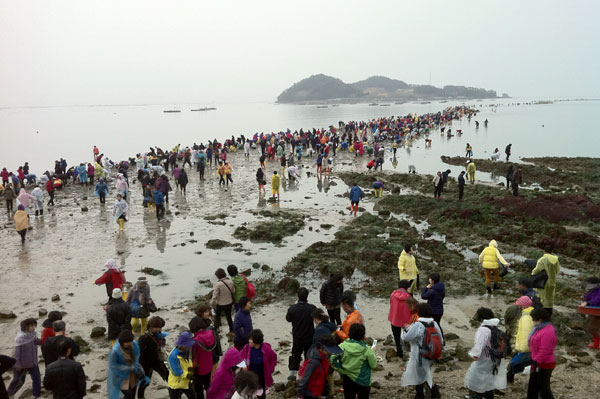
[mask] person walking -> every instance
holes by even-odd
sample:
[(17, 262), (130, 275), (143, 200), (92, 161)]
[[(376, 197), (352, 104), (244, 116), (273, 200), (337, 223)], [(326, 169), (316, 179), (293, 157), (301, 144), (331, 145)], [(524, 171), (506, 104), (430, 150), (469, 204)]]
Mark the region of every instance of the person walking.
[(213, 330), (209, 329), (210, 323), (205, 319), (196, 315), (189, 323), (190, 332), (193, 334), (195, 344), (192, 348), (192, 355), (194, 370), (194, 389), (198, 399), (204, 399), (205, 393), (210, 388), (211, 376), (213, 368), (213, 353), (216, 349), (218, 343), (217, 336)]
[(118, 288), (123, 291), (123, 286), (126, 282), (125, 273), (119, 267), (114, 259), (108, 259), (104, 265), (105, 270), (103, 274), (97, 279), (92, 283), (95, 285), (105, 285), (108, 298), (109, 302), (111, 300), (114, 288)]
[(99, 197), (100, 203), (101, 204), (105, 204), (106, 200), (106, 196), (109, 194), (109, 190), (108, 186), (105, 181), (104, 178), (100, 178), (97, 183), (95, 187), (94, 194), (95, 196)]
[(441, 194), (443, 190), (443, 180), (442, 176), (441, 171), (438, 171), (436, 175), (433, 177), (432, 181), (434, 189), (434, 198), (439, 199), (441, 198)]
[(180, 399), (184, 393), (188, 399), (196, 399), (196, 395), (193, 386), (193, 380), (194, 374), (192, 356), (192, 347), (196, 345), (191, 332), (185, 331), (178, 336), (174, 348), (169, 355), (168, 360), (169, 368), (168, 385), (169, 399)]
[(537, 293), (542, 303), (543, 307), (551, 317), (552, 317), (555, 292), (556, 288), (556, 279), (557, 275), (560, 271), (560, 265), (558, 256), (551, 254), (553, 248), (553, 244), (546, 243), (543, 246), (544, 255), (538, 259), (535, 267), (531, 273), (534, 276), (544, 271), (548, 274), (548, 278), (543, 288), (536, 288)]
[[(424, 386), (426, 382), (431, 390), (431, 398), (442, 398), (438, 386), (433, 383), (433, 368), (434, 360), (423, 357), (421, 353), (421, 346), (426, 335), (426, 326), (433, 326), (441, 338), (442, 336), (441, 331), (435, 321), (431, 316), (431, 309), (429, 305), (425, 303), (418, 304), (418, 321), (410, 325), (410, 327), (402, 333), (402, 340), (410, 344), (411, 349), (410, 356), (401, 380), (401, 386), (415, 386), (416, 395), (414, 399), (424, 399)], [(443, 345), (443, 337), (441, 340)]]
[(150, 291), (150, 287), (145, 277), (139, 277), (133, 288), (127, 295), (127, 303), (129, 304), (132, 317), (132, 332), (138, 332), (138, 328), (140, 334), (144, 334), (146, 330), (149, 315), (151, 310), (156, 308), (151, 297)]
[(363, 198), (364, 194), (363, 192), (357, 184), (358, 183), (353, 183), (352, 187), (349, 193), (349, 197), (351, 205), (350, 215), (354, 212), (354, 215), (356, 218), (357, 214), (360, 200)]
[(4, 399), (8, 399), (8, 395), (6, 391), (5, 383), (4, 382), (4, 378), (2, 378), (2, 375), (9, 370), (12, 369), (16, 362), (16, 359), (4, 355), (0, 355), (0, 398)]
[(233, 297), (234, 309), (236, 313), (239, 309), (239, 305), (238, 303), (241, 298), (246, 295), (247, 289), (247, 283), (245, 277), (238, 272), (238, 267), (234, 265), (230, 265), (226, 268), (230, 278), (233, 283), (235, 288)]
[(51, 176), (45, 184), (46, 192), (47, 190), (50, 199), (49, 200), (47, 204), (48, 206), (50, 205), (55, 206), (54, 202), (55, 188), (54, 186), (55, 182), (54, 176)]
[(344, 399), (355, 399), (358, 395), (358, 399), (368, 399), (371, 387), (371, 376), (372, 370), (376, 368), (378, 363), (374, 350), (367, 345), (365, 341), (366, 337), (366, 331), (364, 325), (360, 324), (353, 324), (349, 330), (349, 337), (338, 346), (344, 353), (332, 357), (332, 364), (335, 370), (339, 372), (342, 376), (344, 395)]
[(186, 193), (186, 187), (188, 183), (188, 177), (187, 173), (183, 167), (179, 172), (179, 176), (177, 180), (178, 182), (179, 187), (183, 195), (187, 194)]
[(236, 349), (241, 350), (248, 342), (250, 333), (253, 329), (252, 320), (250, 312), (252, 305), (251, 299), (244, 295), (239, 302), (240, 308), (235, 316), (233, 326), (234, 336), (233, 341)]
[(156, 216), (159, 221), (163, 218), (164, 218), (165, 210), (165, 203), (164, 194), (159, 190), (154, 190), (153, 197), (156, 210)]
[(72, 359), (80, 353), (80, 348), (78, 344), (76, 344), (74, 340), (66, 336), (66, 323), (61, 320), (53, 321), (54, 336), (48, 338), (41, 344), (42, 353), (47, 370), (48, 366), (60, 358), (60, 352), (58, 348), (60, 343), (64, 341), (67, 342), (70, 347), (69, 358)]
[(233, 305), (233, 300), (235, 292), (235, 286), (232, 280), (228, 278), (225, 272), (222, 268), (218, 268), (215, 272), (215, 276), (217, 277), (217, 281), (214, 286), (210, 304), (214, 310), (215, 320), (215, 328), (219, 328), (221, 325), (221, 314), (224, 313), (229, 327), (229, 335), (233, 335), (233, 322), (231, 313)]
[(13, 217), (15, 224), (15, 228), (17, 232), (21, 238), (21, 245), (25, 244), (26, 234), (29, 228), (29, 217), (27, 214), (23, 205), (19, 205), (18, 208)]
[(517, 353), (512, 358), (509, 362), (507, 373), (507, 382), (512, 383), (514, 382), (514, 375), (523, 372), (525, 367), (531, 365), (531, 356), (528, 342), (529, 336), (534, 326), (531, 314), (534, 308), (531, 298), (527, 296), (521, 296), (514, 304), (521, 310), (521, 315), (518, 322), (514, 348)]
[(29, 374), (32, 380), (33, 397), (38, 399), (41, 395), (41, 378), (38, 363), (38, 346), (42, 344), (35, 331), (37, 324), (36, 319), (31, 318), (21, 321), (20, 330), (15, 339), (14, 356), (16, 360), (13, 369), (13, 377), (8, 387), (7, 391), (8, 397), (13, 397), (20, 388), (24, 385), (26, 374)]
[(407, 280), (400, 280), (398, 284), (398, 288), (391, 293), (390, 298), (390, 307), (388, 315), (388, 319), (391, 324), (392, 333), (395, 343), (397, 356), (401, 358), (403, 357), (403, 347), (401, 337), (402, 329), (410, 325), (411, 319), (411, 312), (406, 302), (406, 301), (413, 296), (407, 291), (411, 284), (411, 282)]
[(407, 280), (411, 282), (411, 286), (408, 288), (408, 292), (413, 295), (418, 288), (419, 271), (416, 265), (416, 260), (414, 256), (413, 244), (405, 244), (402, 252), (400, 256), (398, 261), (399, 277), (400, 280)]
[(277, 174), (277, 171), (274, 171), (271, 180), (271, 187), (272, 197), (274, 200), (277, 196), (277, 201), (279, 201), (280, 197), (280, 195), (281, 177)]
[(329, 320), (337, 325), (342, 325), (341, 316), (341, 307), (342, 295), (344, 290), (343, 281), (343, 275), (339, 273), (330, 274), (328, 281), (324, 282), (320, 290), (320, 304), (327, 309)]
[(264, 342), (264, 335), (260, 329), (254, 329), (249, 335), (249, 342), (241, 349), (240, 353), (247, 366), (248, 370), (257, 374), (259, 383), (262, 388), (263, 393), (257, 397), (260, 399), (265, 399), (267, 391), (273, 384), (273, 373), (277, 364), (277, 355), (268, 343)]
[(505, 389), (507, 385), (506, 368), (505, 359), (501, 359), (500, 364), (496, 364), (496, 360), (491, 355), (493, 349), (492, 344), (492, 329), (497, 328), (499, 323), (499, 319), (495, 318), (491, 309), (482, 307), (477, 310), (475, 317), (481, 324), (476, 333), (474, 345), (469, 354), (474, 360), (471, 364), (465, 376), (465, 387), (471, 391), (471, 398), (477, 399), (481, 398), (490, 399), (494, 399), (494, 390), (501, 390)]
[(57, 346), (58, 359), (47, 366), (43, 381), (43, 385), (45, 389), (52, 392), (54, 399), (82, 399), (86, 394), (86, 377), (82, 365), (72, 359), (72, 345), (68, 340), (62, 337)]
[(119, 230), (122, 232), (124, 229), (124, 225), (127, 221), (128, 209), (128, 204), (123, 198), (122, 194), (119, 193), (116, 200), (114, 204), (113, 215), (114, 219), (115, 219), (119, 226)]
[(458, 187), (459, 191), (458, 192), (458, 197), (461, 202), (463, 199), (464, 193), (465, 181), (464, 174), (465, 176), (465, 171), (461, 171), (458, 177)]
[(432, 317), (438, 325), (443, 336), (443, 330), (441, 326), (441, 320), (444, 313), (444, 307), (443, 303), (445, 296), (445, 284), (439, 280), (441, 280), (440, 274), (436, 272), (430, 274), (429, 278), (428, 285), (424, 287), (421, 294), (421, 298), (427, 300), (427, 303), (430, 305)]
[(512, 148), (512, 144), (508, 144), (505, 149), (506, 158), (506, 162), (508, 162), (510, 157)]
[(10, 216), (10, 213), (14, 210), (13, 206), (13, 202), (16, 198), (16, 194), (11, 183), (10, 184), (4, 185), (4, 196), (6, 203), (7, 212)]
[(334, 338), (330, 335), (324, 335), (319, 337), (315, 345), (313, 345), (309, 351), (307, 360), (305, 360), (305, 365), (296, 388), (296, 394), (297, 398), (313, 399), (329, 396), (335, 386), (329, 383), (330, 368), (329, 355), (341, 355), (342, 351), (336, 343)]
[(553, 371), (556, 366), (555, 353), (555, 348), (558, 341), (555, 328), (550, 321), (551, 314), (545, 308), (537, 308), (530, 312), (534, 325), (529, 337), (529, 345), (531, 352), (531, 358), (534, 363), (531, 370), (528, 387), (527, 399), (536, 399), (540, 397), (543, 399), (549, 399), (553, 398), (550, 382), (551, 376)]
[(230, 184), (229, 183), (229, 182), (233, 183), (232, 176), (232, 167), (230, 163), (225, 161), (224, 170), (226, 177), (226, 185)]
[(488, 247), (485, 248), (481, 253), (479, 257), (479, 263), (483, 266), (485, 273), (486, 288), (488, 293), (491, 294), (492, 290), (491, 284), (492, 276), (494, 282), (493, 289), (495, 290), (499, 288), (498, 284), (500, 279), (499, 272), (498, 261), (506, 267), (510, 267), (510, 264), (503, 258), (498, 249), (498, 245), (495, 240), (491, 240)]
[(145, 376), (143, 368), (139, 362), (140, 354), (140, 349), (138, 343), (134, 339), (133, 333), (129, 330), (122, 330), (118, 336), (118, 340), (112, 348), (109, 355), (107, 384), (108, 388), (108, 399), (134, 399), (136, 390), (138, 386), (145, 386), (149, 384), (149, 378)]
[(41, 184), (41, 182), (38, 187), (36, 187), (32, 190), (31, 195), (33, 202), (35, 212), (35, 216), (43, 216), (44, 206), (43, 190), (40, 188)]
[(518, 196), (518, 192), (519, 186), (522, 182), (522, 172), (521, 168), (517, 168), (515, 172), (513, 174), (511, 180), (513, 192), (513, 196)]
[(313, 312), (317, 309), (315, 305), (308, 303), (308, 299), (309, 293), (308, 289), (304, 287), (300, 287), (297, 292), (298, 302), (287, 309), (286, 321), (292, 323), (292, 337), (293, 337), (291, 354), (288, 363), (288, 367), (290, 374), (287, 380), (295, 380), (299, 369), (302, 355), (307, 359), (308, 349), (312, 346), (314, 334)]
[(230, 390), (233, 385), (236, 370), (245, 368), (247, 366), (239, 350), (232, 346), (225, 354), (221, 362), (215, 372), (209, 388), (206, 394), (206, 399), (228, 399)]
[(472, 185), (473, 183), (474, 185), (476, 173), (476, 166), (473, 160), (470, 160), (467, 166), (467, 171), (468, 179)]
[(266, 195), (266, 187), (265, 189), (266, 184), (265, 175), (262, 167), (257, 168), (256, 176), (256, 180), (258, 184), (259, 194), (260, 195), (262, 190), (263, 195)]
[[(168, 381), (169, 370), (167, 368), (164, 361), (165, 357), (164, 348), (166, 344), (165, 339), (167, 334), (163, 333), (161, 329), (165, 326), (165, 322), (161, 317), (153, 316), (148, 320), (147, 329), (143, 335), (141, 335), (138, 341), (140, 352), (139, 362), (145, 374), (150, 380), (154, 371), (166, 382)], [(145, 395), (146, 385), (141, 385), (138, 390), (138, 398), (143, 399)]]
[(514, 168), (512, 164), (511, 164), (507, 170), (506, 175), (506, 184), (507, 190), (510, 190), (512, 177), (514, 173)]
[(129, 304), (122, 299), (122, 291), (118, 288), (114, 288), (112, 294), (112, 299), (106, 311), (106, 315), (108, 327), (107, 339), (115, 341), (123, 330), (127, 330), (131, 332), (131, 312)]

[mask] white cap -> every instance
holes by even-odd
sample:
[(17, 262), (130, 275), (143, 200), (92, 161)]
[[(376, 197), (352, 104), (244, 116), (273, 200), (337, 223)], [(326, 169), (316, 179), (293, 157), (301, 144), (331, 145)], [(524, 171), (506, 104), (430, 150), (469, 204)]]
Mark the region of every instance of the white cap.
[(112, 297), (113, 299), (117, 299), (122, 298), (122, 293), (121, 289), (117, 288), (114, 288), (112, 292)]

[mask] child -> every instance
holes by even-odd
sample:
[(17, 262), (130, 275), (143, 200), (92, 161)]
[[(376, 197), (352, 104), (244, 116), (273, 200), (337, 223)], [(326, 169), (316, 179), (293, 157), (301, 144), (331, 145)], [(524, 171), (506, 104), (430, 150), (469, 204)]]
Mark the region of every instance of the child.
[[(585, 301), (579, 306), (589, 306), (600, 307), (600, 278), (593, 277), (586, 279), (586, 286), (587, 292), (584, 296)], [(589, 316), (587, 329), (593, 339), (592, 343), (588, 345), (588, 348), (599, 350), (600, 348), (600, 316)]]
[(515, 304), (521, 311), (521, 315), (519, 319), (515, 341), (515, 350), (517, 353), (509, 362), (507, 377), (507, 381), (510, 383), (514, 383), (514, 374), (522, 372), (526, 366), (531, 365), (531, 360), (528, 342), (529, 335), (533, 328), (533, 322), (531, 316), (531, 311), (534, 309), (530, 298), (526, 296), (522, 296), (517, 300)]
[(396, 352), (398, 357), (402, 357), (403, 353), (402, 342), (400, 338), (402, 330), (402, 328), (411, 324), (411, 311), (407, 304), (407, 300), (412, 297), (407, 291), (411, 284), (411, 282), (407, 280), (401, 280), (398, 284), (398, 289), (393, 291), (390, 297), (390, 307), (388, 315), (388, 319), (391, 323), (391, 327), (396, 347)]
[(236, 375), (234, 381), (234, 385), (235, 391), (231, 399), (255, 399), (259, 397), (264, 396), (264, 391), (261, 387), (258, 381), (258, 377), (255, 372), (242, 370), (241, 372)]
[(328, 395), (334, 386), (333, 381), (330, 377), (331, 370), (328, 358), (331, 354), (339, 355), (343, 353), (337, 345), (334, 338), (329, 334), (320, 336), (315, 344), (309, 350), (300, 375), (300, 379), (296, 389), (297, 397), (306, 399), (324, 397)]
[(476, 394), (471, 397), (480, 398), (493, 399), (495, 390), (501, 390), (506, 388), (507, 384), (505, 359), (501, 360), (500, 365), (496, 368), (495, 360), (491, 358), (490, 353), (492, 348), (491, 343), (492, 332), (491, 327), (497, 327), (499, 323), (499, 319), (495, 318), (491, 309), (482, 307), (477, 310), (475, 317), (481, 324), (476, 333), (474, 346), (468, 353), (475, 361), (471, 363), (465, 377), (465, 387)]
[(25, 374), (28, 372), (32, 379), (33, 398), (39, 398), (41, 394), (41, 382), (40, 373), (38, 365), (38, 350), (37, 346), (42, 344), (35, 331), (37, 324), (35, 319), (31, 318), (23, 320), (20, 324), (20, 331), (16, 337), (16, 342), (14, 352), (14, 356), (16, 360), (13, 370), (13, 378), (7, 390), (9, 397), (13, 397), (18, 390), (22, 387), (25, 381)]
[(192, 334), (186, 331), (179, 335), (176, 342), (176, 347), (173, 349), (168, 358), (169, 366), (168, 389), (170, 398), (180, 398), (184, 392), (187, 398), (195, 398), (195, 393), (191, 385), (193, 376), (193, 363), (191, 359), (191, 349), (195, 344)]
[(277, 361), (277, 356), (269, 344), (264, 341), (264, 335), (260, 329), (254, 329), (249, 336), (249, 343), (243, 347), (240, 353), (247, 365), (249, 371), (255, 372), (258, 376), (259, 383), (263, 391), (262, 395), (257, 397), (264, 399), (269, 387), (273, 385), (273, 374)]
[(211, 374), (213, 367), (213, 352), (216, 348), (217, 343), (214, 332), (208, 329), (209, 325), (205, 318), (196, 316), (190, 321), (189, 326), (190, 330), (194, 336), (194, 340), (197, 344), (193, 347), (192, 356), (195, 371), (194, 380), (194, 386), (197, 397), (204, 398), (204, 391), (208, 391), (210, 384)]

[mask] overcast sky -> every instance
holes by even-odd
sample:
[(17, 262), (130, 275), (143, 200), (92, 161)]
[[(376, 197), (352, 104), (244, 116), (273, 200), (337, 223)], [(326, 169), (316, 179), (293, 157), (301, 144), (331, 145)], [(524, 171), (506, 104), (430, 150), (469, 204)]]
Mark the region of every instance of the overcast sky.
[(514, 96), (600, 97), (600, 32), (600, 1), (381, 1), (282, 0), (274, 1), (187, 1), (77, 0), (57, 1), (0, 0), (0, 106), (13, 106), (158, 103), (214, 103), (226, 101), (274, 101), (280, 92), (295, 82), (316, 73), (324, 73), (352, 83), (372, 75), (382, 75), (418, 84), (432, 83), (438, 86), (453, 84), (481, 87)]

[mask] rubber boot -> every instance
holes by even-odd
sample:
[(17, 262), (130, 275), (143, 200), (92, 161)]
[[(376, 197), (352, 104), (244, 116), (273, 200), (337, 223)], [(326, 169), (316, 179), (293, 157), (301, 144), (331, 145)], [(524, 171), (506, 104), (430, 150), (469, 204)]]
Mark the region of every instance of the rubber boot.
[(43, 216), (43, 210), (44, 209), (40, 210), (40, 216)]
[(492, 292), (492, 290), (490, 286), (485, 287), (487, 288), (488, 295), (489, 294), (493, 293)]
[(592, 343), (588, 345), (588, 348), (592, 349), (596, 349), (596, 350), (600, 349), (600, 337), (595, 337)]
[(122, 231), (124, 230), (124, 220), (122, 219), (118, 219), (117, 221), (119, 225), (119, 230)]
[(39, 214), (39, 212), (37, 209), (35, 212), (35, 213), (36, 218)]
[(359, 205), (355, 205), (354, 208), (354, 214), (355, 218), (357, 216), (358, 206)]

